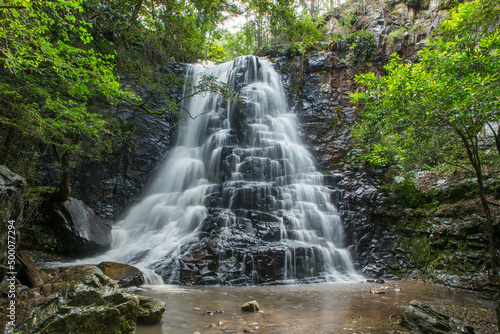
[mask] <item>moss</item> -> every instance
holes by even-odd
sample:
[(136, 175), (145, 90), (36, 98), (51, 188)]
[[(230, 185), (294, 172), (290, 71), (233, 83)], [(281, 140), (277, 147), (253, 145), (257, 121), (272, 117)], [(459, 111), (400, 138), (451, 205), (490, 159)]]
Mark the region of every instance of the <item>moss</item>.
[(441, 203), (453, 203), (459, 200), (474, 198), (478, 196), (477, 184), (473, 181), (467, 180), (448, 187), (439, 187), (432, 189), (427, 193), (427, 197), (431, 198), (440, 202)]
[(337, 107), (334, 108), (335, 114), (332, 118), (329, 124), (329, 129), (330, 131), (342, 129), (344, 125), (344, 118), (342, 114), (342, 108), (341, 108), (337, 106)]
[(388, 43), (393, 44), (396, 40), (401, 38), (407, 30), (407, 28), (406, 27), (402, 27), (398, 29), (389, 33), (388, 38)]
[(500, 181), (496, 180), (497, 181), (494, 181), (492, 185), (487, 189), (487, 193), (491, 195), (496, 199), (499, 200), (500, 198)]
[(433, 253), (428, 239), (423, 236), (414, 238), (415, 239), (411, 240), (410, 249), (413, 255), (413, 259), (418, 266), (422, 268), (426, 268), (430, 262), (432, 258)]
[(403, 1), (407, 6), (420, 9), (428, 9), (430, 4), (430, 0), (403, 0)]

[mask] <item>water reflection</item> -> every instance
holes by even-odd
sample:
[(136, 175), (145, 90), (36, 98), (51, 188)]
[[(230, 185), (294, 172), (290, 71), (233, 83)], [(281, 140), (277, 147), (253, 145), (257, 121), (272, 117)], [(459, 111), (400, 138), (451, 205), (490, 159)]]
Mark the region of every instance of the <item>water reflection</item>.
[[(445, 287), (418, 282), (389, 282), (376, 286), (386, 288), (384, 294), (374, 294), (369, 292), (374, 283), (334, 283), (257, 287), (225, 287), (199, 288), (168, 286), (149, 286), (137, 293), (162, 299), (167, 305), (162, 326), (138, 328), (137, 334), (146, 334), (172, 333), (179, 334), (200, 332), (200, 334), (213, 333), (271, 333), (275, 334), (304, 333), (399, 333), (406, 331), (397, 322), (410, 301), (414, 299), (430, 304), (483, 304), (488, 306), (489, 302), (478, 300), (476, 294), (463, 292), (458, 293)], [(249, 300), (257, 300), (263, 311), (262, 313), (243, 313), (239, 307)], [(402, 286), (400, 291), (394, 291), (394, 284)]]

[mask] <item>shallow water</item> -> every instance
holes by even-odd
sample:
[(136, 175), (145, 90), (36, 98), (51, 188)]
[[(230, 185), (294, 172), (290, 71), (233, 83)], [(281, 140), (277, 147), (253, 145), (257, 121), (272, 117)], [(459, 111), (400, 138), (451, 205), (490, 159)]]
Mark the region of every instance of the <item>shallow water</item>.
[[(391, 281), (384, 284), (366, 283), (330, 283), (303, 285), (291, 285), (248, 287), (181, 287), (169, 285), (159, 286), (148, 286), (136, 293), (161, 299), (168, 305), (161, 326), (139, 327), (136, 333), (143, 334), (173, 333), (178, 334), (199, 332), (200, 334), (213, 333), (272, 333), (276, 334), (301, 333), (400, 333), (406, 330), (397, 323), (409, 302), (414, 299), (433, 305), (452, 304), (480, 305), (486, 308), (494, 307), (492, 302), (482, 300), (474, 293), (453, 290), (442, 286), (412, 281)], [(263, 312), (259, 313), (242, 313), (240, 306), (250, 300), (257, 300)], [(373, 286), (384, 293), (376, 294), (369, 292)], [(395, 285), (400, 285), (400, 291), (395, 290)]]

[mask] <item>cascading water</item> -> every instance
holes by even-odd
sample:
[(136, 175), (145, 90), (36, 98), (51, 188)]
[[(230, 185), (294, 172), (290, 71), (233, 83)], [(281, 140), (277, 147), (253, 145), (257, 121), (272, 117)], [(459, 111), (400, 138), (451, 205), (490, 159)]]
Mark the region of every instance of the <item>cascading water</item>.
[(311, 157), (298, 138), (295, 116), (288, 111), (284, 91), (279, 77), (268, 61), (252, 57), (240, 57), (229, 63), (208, 67), (193, 65), (188, 68), (188, 77), (195, 82), (204, 74), (228, 83), (243, 98), (243, 102), (231, 103), (216, 95), (191, 97), (184, 106), (195, 119), (188, 119), (180, 125), (178, 142), (152, 183), (145, 198), (129, 212), (128, 216), (114, 228), (112, 249), (101, 257), (151, 269), (170, 283), (213, 284), (243, 284), (323, 277), (333, 280), (358, 280), (348, 252), (342, 245), (343, 233), (339, 214), (331, 201), (331, 191), (322, 185), (322, 175), (316, 171)]

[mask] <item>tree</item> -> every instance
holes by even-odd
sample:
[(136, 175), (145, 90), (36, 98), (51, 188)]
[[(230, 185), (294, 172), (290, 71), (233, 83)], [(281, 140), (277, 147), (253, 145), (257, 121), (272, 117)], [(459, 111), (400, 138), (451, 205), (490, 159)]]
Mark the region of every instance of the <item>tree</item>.
[(492, 124), (500, 122), (500, 23), (497, 19), (500, 15), (500, 2), (496, 0), (476, 0), (454, 8), (441, 26), (427, 48), (422, 51), (420, 62), (412, 64), (394, 56), (386, 67), (387, 75), (379, 78), (372, 73), (357, 76), (355, 80), (365, 86), (366, 92), (353, 94), (352, 100), (363, 104), (362, 122), (356, 132), (356, 137), (361, 145), (364, 159), (376, 163), (398, 163), (410, 168), (428, 168), (439, 162), (455, 161), (465, 156), (475, 172), (479, 194), (486, 220), (491, 268), (491, 280), (493, 284), (500, 284), (496, 257), (494, 228), (483, 182), (485, 164), (492, 161), (495, 168), (499, 164), (500, 147), (484, 142), (483, 130), (489, 125), (493, 131), (493, 142), (498, 141), (498, 130)]
[[(227, 4), (222, 1), (188, 1), (182, 2), (139, 0), (110, 0), (106, 1), (84, 0), (13, 0), (6, 6), (0, 6), (0, 104), (0, 130), (7, 130), (0, 154), (1, 163), (11, 162), (12, 154), (37, 143), (59, 146), (62, 174), (62, 179), (54, 198), (62, 202), (69, 197), (70, 166), (72, 154), (81, 148), (79, 139), (86, 135), (95, 146), (104, 147), (103, 135), (116, 135), (117, 129), (106, 118), (101, 109), (118, 101), (126, 101), (150, 113), (147, 103), (152, 94), (161, 92), (168, 108), (154, 113), (171, 112), (179, 107), (179, 101), (169, 95), (169, 88), (182, 86), (184, 82), (179, 76), (164, 74), (160, 67), (168, 60), (185, 57), (189, 59), (203, 55), (205, 39), (221, 18), (220, 9)], [(149, 92), (140, 97), (127, 90), (126, 83), (119, 82), (116, 70), (122, 73), (135, 73), (139, 79), (139, 85), (148, 87)], [(210, 91), (228, 95), (226, 87), (207, 78), (192, 90), (199, 93)], [(23, 149), (15, 150), (15, 143)], [(34, 150), (27, 155), (36, 156)]]
[[(82, 0), (65, 0), (43, 1), (14, 0), (9, 3), (13, 8), (0, 8), (0, 102), (2, 106), (0, 113), (0, 123), (8, 128), (9, 134), (15, 132), (21, 136), (21, 141), (41, 142), (58, 146), (64, 149), (62, 156), (63, 180), (60, 188), (62, 197), (67, 197), (69, 190), (69, 177), (69, 155), (78, 148), (78, 138), (84, 133), (97, 142), (101, 135), (108, 131), (104, 117), (92, 109), (93, 100), (112, 102), (117, 99), (134, 99), (134, 95), (122, 90), (110, 63), (113, 57), (103, 55), (94, 51), (90, 46), (92, 37), (88, 31), (91, 25), (82, 18)], [(7, 160), (13, 147), (12, 136), (7, 135), (3, 148), (3, 163)]]

